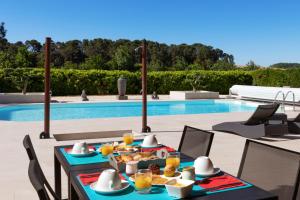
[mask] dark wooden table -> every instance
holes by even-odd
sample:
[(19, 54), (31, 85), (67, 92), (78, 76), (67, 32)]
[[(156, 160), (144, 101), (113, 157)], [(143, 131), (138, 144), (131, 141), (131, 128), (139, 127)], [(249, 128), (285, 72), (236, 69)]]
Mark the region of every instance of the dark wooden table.
[[(204, 200), (277, 200), (278, 198), (277, 196), (259, 188), (255, 186), (250, 186), (252, 187), (240, 189), (217, 193), (204, 196), (194, 197), (191, 199)], [(96, 172), (100, 172), (106, 168), (99, 169), (101, 168), (98, 167), (95, 169), (75, 170), (70, 173), (70, 179), (71, 183), (70, 190), (71, 190), (70, 197), (72, 200), (76, 200), (78, 199), (83, 200), (87, 200), (89, 199), (84, 189), (79, 181), (77, 177), (78, 174), (87, 174)], [(192, 161), (192, 160), (187, 158), (183, 160), (181, 157), (181, 161), (185, 162)], [(163, 199), (158, 199), (161, 200)]]
[[(71, 191), (70, 190), (70, 173), (71, 171), (84, 170), (93, 169), (101, 167), (108, 167), (110, 166), (108, 162), (99, 162), (92, 164), (74, 165), (70, 165), (70, 164), (67, 160), (63, 154), (60, 149), (63, 148), (70, 148), (74, 145), (64, 145), (60, 146), (55, 146), (54, 149), (54, 170), (55, 186), (55, 190), (56, 194), (60, 197), (62, 196), (61, 187), (61, 167), (64, 170), (68, 178), (68, 195), (70, 196)], [(106, 142), (92, 143), (87, 144), (90, 145), (100, 145), (104, 143), (109, 143), (109, 141)], [(113, 140), (118, 142), (122, 141), (121, 139), (119, 140)], [(134, 140), (137, 141), (143, 141), (141, 140)]]

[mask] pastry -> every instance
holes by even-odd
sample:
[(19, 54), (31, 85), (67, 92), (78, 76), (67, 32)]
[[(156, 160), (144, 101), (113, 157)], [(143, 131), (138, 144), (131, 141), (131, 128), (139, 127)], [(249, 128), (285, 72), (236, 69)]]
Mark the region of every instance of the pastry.
[(149, 164), (148, 169), (149, 169), (153, 172), (151, 173), (154, 174), (159, 175), (160, 173), (160, 169), (159, 165), (155, 164)]
[(121, 157), (124, 162), (133, 161), (133, 158), (131, 156), (127, 155), (121, 155)]
[(176, 168), (175, 167), (171, 165), (167, 165), (164, 170), (164, 175), (167, 177), (173, 177), (175, 174)]
[(137, 154), (133, 156), (133, 160), (136, 161), (137, 161), (141, 160), (142, 156), (139, 154)]

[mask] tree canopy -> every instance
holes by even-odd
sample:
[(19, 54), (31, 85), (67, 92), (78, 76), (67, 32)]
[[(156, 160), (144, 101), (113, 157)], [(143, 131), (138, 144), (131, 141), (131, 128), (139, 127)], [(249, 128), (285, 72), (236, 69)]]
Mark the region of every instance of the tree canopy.
[(277, 63), (269, 66), (272, 68), (280, 68), (287, 69), (296, 68), (300, 68), (300, 63)]
[[(52, 41), (51, 46), (51, 66), (59, 68), (93, 69), (116, 70), (114, 69), (133, 71), (140, 70), (140, 54), (135, 52), (134, 49), (142, 44), (142, 40), (135, 40), (131, 41), (126, 39), (120, 39), (115, 41), (107, 39), (97, 38), (96, 39), (72, 40), (64, 42), (56, 42)], [(191, 44), (181, 44), (177, 45), (173, 44), (169, 45), (152, 41), (147, 41), (148, 45), (148, 62), (149, 70), (155, 71), (174, 70), (195, 70), (199, 69), (210, 70), (228, 70), (236, 68), (233, 55), (223, 52), (223, 50), (199, 43)], [(2, 23), (0, 25), (0, 68), (8, 68), (30, 67), (34, 68), (43, 67), (44, 59), (44, 46), (38, 41), (33, 39), (22, 42), (11, 43), (7, 41), (6, 36), (7, 31), (4, 26), (6, 24)]]

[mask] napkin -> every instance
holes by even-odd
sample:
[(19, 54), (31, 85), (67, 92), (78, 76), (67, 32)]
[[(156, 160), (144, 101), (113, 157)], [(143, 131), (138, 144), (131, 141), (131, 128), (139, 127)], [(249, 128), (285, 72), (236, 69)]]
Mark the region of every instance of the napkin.
[(148, 152), (157, 151), (162, 149), (166, 149), (168, 152), (173, 152), (176, 150), (170, 147), (164, 146), (160, 146), (162, 147), (147, 148), (142, 148), (141, 151), (144, 152)]
[[(71, 147), (67, 147), (63, 149), (65, 150), (64, 151), (68, 153), (72, 151), (73, 148)], [(96, 148), (94, 146), (90, 145), (88, 146), (89, 150), (97, 151), (96, 150)]]
[[(96, 173), (83, 174), (79, 174), (78, 176), (80, 180), (84, 186), (88, 185), (97, 181), (101, 173), (102, 172), (94, 172)], [(126, 180), (126, 178), (121, 174), (119, 174), (119, 175), (121, 179), (122, 180)]]
[(212, 191), (222, 190), (232, 188), (243, 186), (247, 185), (239, 179), (234, 177), (227, 174), (224, 174), (224, 175), (208, 178), (208, 179), (202, 182), (201, 181), (197, 181), (194, 183), (205, 189)]

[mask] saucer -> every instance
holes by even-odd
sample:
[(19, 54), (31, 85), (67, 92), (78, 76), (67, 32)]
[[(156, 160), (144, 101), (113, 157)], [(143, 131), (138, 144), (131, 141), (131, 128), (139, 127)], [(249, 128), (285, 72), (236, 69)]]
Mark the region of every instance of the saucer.
[(141, 144), (141, 147), (144, 148), (155, 148), (163, 146), (161, 145), (163, 144), (159, 144), (150, 146), (143, 146), (143, 144)]
[(72, 151), (68, 152), (68, 154), (74, 157), (88, 157), (93, 155), (97, 152), (95, 150), (89, 149), (89, 153), (74, 154), (73, 155)]
[(216, 175), (220, 173), (221, 172), (220, 168), (214, 168), (213, 172), (211, 173), (204, 173), (198, 174), (196, 173), (197, 176), (204, 177), (208, 177)]
[(130, 186), (129, 182), (122, 180), (121, 183), (121, 187), (120, 189), (107, 191), (108, 190), (97, 190), (95, 189), (97, 182), (97, 181), (91, 184), (90, 183), (90, 188), (97, 193), (102, 194), (113, 194), (121, 192), (125, 190), (129, 187), (130, 187)]

